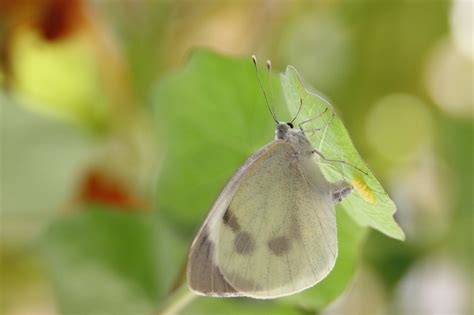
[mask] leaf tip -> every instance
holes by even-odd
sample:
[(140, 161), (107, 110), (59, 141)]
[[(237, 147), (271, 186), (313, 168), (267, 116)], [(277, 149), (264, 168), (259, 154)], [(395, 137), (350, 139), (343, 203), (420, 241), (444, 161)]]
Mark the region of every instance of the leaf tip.
[(388, 230), (385, 230), (384, 233), (385, 234), (390, 237), (396, 239), (400, 241), (405, 241), (405, 234), (404, 232), (395, 220), (392, 220), (393, 224), (392, 229)]

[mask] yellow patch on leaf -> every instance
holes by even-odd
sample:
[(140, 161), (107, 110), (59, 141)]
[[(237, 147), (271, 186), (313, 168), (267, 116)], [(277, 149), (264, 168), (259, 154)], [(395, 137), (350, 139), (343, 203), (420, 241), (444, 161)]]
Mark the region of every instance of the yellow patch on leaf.
[(362, 198), (365, 201), (371, 204), (375, 204), (377, 203), (377, 199), (373, 191), (362, 178), (358, 177), (354, 177), (351, 183), (354, 188), (359, 194)]

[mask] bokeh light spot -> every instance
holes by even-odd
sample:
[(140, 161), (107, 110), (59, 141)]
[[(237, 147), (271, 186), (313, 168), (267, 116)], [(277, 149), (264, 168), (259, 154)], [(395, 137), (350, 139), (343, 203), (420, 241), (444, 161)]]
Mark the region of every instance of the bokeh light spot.
[(327, 14), (310, 14), (294, 21), (288, 29), (280, 46), (281, 52), (286, 62), (293, 65), (298, 68), (305, 70), (305, 79), (314, 84), (322, 91), (328, 91), (334, 89), (348, 74), (352, 65), (351, 58), (353, 52), (348, 31), (342, 22), (337, 16), (326, 13)]
[(425, 104), (417, 98), (413, 96), (404, 94), (392, 94), (383, 98), (376, 103), (369, 115), (367, 119), (366, 131), (369, 144), (379, 154), (390, 160), (395, 159), (406, 158), (416, 153), (422, 147), (429, 144), (432, 133), (432, 120), (431, 115)]
[(425, 83), (429, 94), (439, 108), (449, 114), (460, 117), (473, 116), (474, 97), (473, 93), (474, 79), (474, 61), (462, 55), (448, 39), (441, 42), (435, 47), (429, 60), (428, 60)]
[(430, 257), (425, 260), (415, 265), (401, 282), (396, 292), (396, 300), (402, 314), (417, 314), (421, 315), (436, 314), (466, 314), (469, 307), (470, 286), (468, 282), (469, 277), (457, 263), (446, 257)]
[(474, 59), (474, 36), (473, 32), (474, 10), (474, 2), (465, 0), (454, 0), (451, 8), (450, 17), (451, 30), (454, 41), (458, 49), (464, 53), (468, 58)]

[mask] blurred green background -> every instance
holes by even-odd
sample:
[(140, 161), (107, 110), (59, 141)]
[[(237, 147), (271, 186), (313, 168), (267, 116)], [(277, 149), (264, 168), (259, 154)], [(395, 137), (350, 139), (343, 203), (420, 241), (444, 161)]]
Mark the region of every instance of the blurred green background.
[[(473, 252), (473, 135), (474, 81), (473, 4), (470, 0), (380, 1), (367, 0), (301, 1), (163, 1), (7, 0), (0, 2), (0, 129), (1, 133), (0, 172), (0, 314), (157, 314), (162, 304), (172, 301), (172, 290), (180, 285), (190, 242), (222, 186), (247, 156), (273, 138), (273, 125), (262, 98), (249, 56), (272, 60), (275, 72), (283, 71), (288, 64), (294, 65), (307, 82), (331, 100), (352, 136), (352, 140), (397, 205), (396, 219), (407, 235), (404, 243), (352, 223), (344, 212), (338, 211), (340, 255), (336, 268), (324, 283), (299, 295), (275, 301), (199, 298), (188, 301), (181, 311), (187, 314), (472, 314)], [(287, 119), (281, 105), (277, 106), (280, 119)]]

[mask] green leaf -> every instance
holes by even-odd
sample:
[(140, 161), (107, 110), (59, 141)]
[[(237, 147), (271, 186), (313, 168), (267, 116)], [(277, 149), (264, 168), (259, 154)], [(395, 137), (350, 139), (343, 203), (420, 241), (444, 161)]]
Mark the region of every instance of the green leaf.
[(89, 206), (80, 213), (61, 218), (52, 224), (40, 241), (40, 252), (54, 285), (62, 313), (70, 314), (151, 314), (156, 308), (158, 301), (166, 294), (180, 269), (187, 247), (183, 242), (179, 241), (165, 223), (152, 214), (121, 213), (116, 209), (99, 206)]
[(182, 70), (161, 81), (157, 88), (155, 101), (158, 124), (161, 128), (162, 137), (165, 142), (165, 158), (158, 181), (157, 194), (158, 207), (174, 222), (180, 226), (189, 235), (196, 230), (226, 182), (244, 161), (262, 146), (272, 140), (274, 127), (271, 117), (267, 110), (250, 59), (231, 59), (206, 51), (197, 51)]
[(62, 208), (75, 197), (77, 186), (83, 174), (90, 166), (91, 162), (97, 155), (97, 143), (92, 138), (71, 125), (28, 110), (10, 98), (4, 93), (0, 91), (0, 141), (1, 145), (0, 156), (0, 202), (2, 226), (4, 235), (9, 239), (17, 241), (29, 241), (37, 236), (56, 214), (58, 209)]
[(322, 116), (303, 125), (305, 130), (319, 128), (323, 130), (307, 133), (313, 145), (328, 159), (345, 161), (364, 171), (364, 173), (351, 166), (340, 163), (320, 163), (322, 171), (328, 180), (333, 181), (344, 179), (354, 185), (354, 191), (344, 199), (341, 205), (357, 223), (363, 226), (369, 226), (391, 237), (402, 240), (404, 239), (404, 233), (392, 217), (397, 208), (374, 175), (362, 159), (353, 144), (346, 129), (341, 121), (337, 116), (329, 103), (321, 97), (305, 89), (295, 68), (288, 66), (285, 74), (281, 75), (282, 86), (288, 108), (291, 114), (296, 116), (302, 100), (302, 107), (295, 124), (297, 125), (302, 122), (321, 115)]

